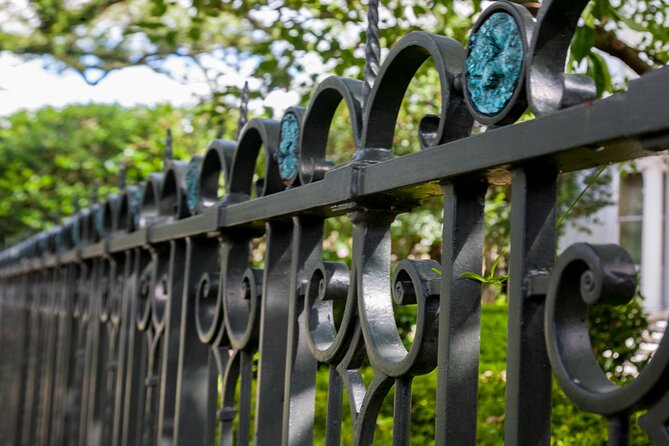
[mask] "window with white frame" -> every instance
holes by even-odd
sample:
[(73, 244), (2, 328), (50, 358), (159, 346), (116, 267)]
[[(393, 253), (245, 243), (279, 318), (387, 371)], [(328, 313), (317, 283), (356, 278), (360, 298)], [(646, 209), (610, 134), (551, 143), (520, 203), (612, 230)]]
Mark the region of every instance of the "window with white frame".
[(620, 181), (619, 196), (619, 206), (618, 219), (620, 227), (620, 238), (619, 243), (631, 256), (637, 266), (641, 263), (642, 243), (642, 226), (643, 204), (643, 178), (641, 173), (627, 173), (622, 176)]

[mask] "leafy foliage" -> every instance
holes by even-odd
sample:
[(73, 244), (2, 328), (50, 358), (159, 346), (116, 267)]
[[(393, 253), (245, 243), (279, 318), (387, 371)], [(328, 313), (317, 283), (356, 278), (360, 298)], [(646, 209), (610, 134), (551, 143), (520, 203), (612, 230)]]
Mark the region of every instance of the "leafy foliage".
[(207, 141), (206, 131), (199, 134), (185, 131), (195, 127), (202, 129), (207, 127), (201, 116), (165, 105), (153, 108), (145, 107), (125, 109), (117, 105), (71, 105), (61, 109), (45, 108), (35, 112), (19, 112), (3, 120), (0, 127), (0, 164), (4, 167), (0, 178), (0, 237), (0, 244), (7, 244), (57, 223), (59, 217), (73, 213), (77, 204), (86, 205), (90, 199), (94, 182), (100, 182), (99, 197), (114, 191), (122, 160), (128, 164), (128, 181), (135, 184), (148, 173), (161, 168), (165, 129), (173, 127), (175, 140), (175, 157), (184, 157), (188, 154), (202, 151)]
[[(479, 386), (477, 424), (477, 445), (503, 445), (505, 411), (507, 306), (498, 304), (482, 305), (481, 330), (481, 351), (479, 365)], [(551, 419), (552, 441), (555, 446), (606, 444), (607, 418), (582, 411), (569, 400), (554, 380), (552, 392), (552, 415)], [(411, 445), (432, 444), (434, 436), (435, 406), (434, 402), (437, 391), (437, 374), (436, 370), (428, 375), (414, 378), (411, 417)], [(315, 444), (324, 444), (327, 400), (324, 393), (327, 387), (328, 369), (323, 367), (319, 369), (317, 379), (316, 417), (315, 428)], [(381, 445), (392, 444), (392, 401), (393, 395), (392, 390), (385, 400), (376, 427), (374, 444)], [(342, 424), (342, 444), (352, 444), (351, 423), (347, 401), (343, 401), (344, 420)], [(652, 444), (646, 435), (639, 427), (634, 416), (631, 425), (631, 445), (648, 445)], [(602, 331), (593, 335), (593, 343), (599, 351), (609, 345), (607, 340), (600, 336), (606, 328), (602, 327)], [(637, 338), (639, 334), (637, 329), (622, 328), (625, 335)], [(374, 374), (370, 369), (364, 369), (363, 374), (367, 383)], [(623, 318), (625, 309), (619, 307), (612, 312), (618, 312), (616, 317)]]
[(504, 258), (506, 251), (502, 251), (492, 263), (489, 269), (487, 274), (483, 276), (475, 273), (467, 272), (463, 273), (460, 277), (472, 279), (488, 285), (503, 286), (508, 279), (509, 275), (507, 274), (496, 275), (497, 267), (498, 269), (500, 263)]
[(641, 343), (643, 333), (648, 327), (648, 323), (642, 307), (643, 298), (637, 294), (629, 303), (620, 306), (598, 305), (590, 308), (590, 334), (594, 350), (601, 366), (611, 380), (623, 383), (633, 378), (633, 373), (643, 370), (648, 361), (646, 357), (638, 357), (637, 353)]
[[(27, 0), (26, 4), (9, 0), (0, 0), (0, 7), (5, 14), (0, 29), (0, 48), (27, 57), (42, 57), (48, 65), (60, 70), (71, 68), (79, 72), (91, 84), (97, 83), (110, 71), (129, 66), (144, 65), (183, 81), (204, 80), (209, 88), (206, 98), (216, 113), (222, 113), (230, 104), (236, 104), (236, 93), (241, 84), (236, 74), (252, 77), (256, 97), (262, 97), (274, 89), (292, 89), (304, 96), (325, 72), (360, 78), (363, 64), (364, 31), (366, 26), (366, 5), (348, 0), (322, 2), (311, 0), (266, 0), (255, 2), (236, 0), (195, 0), (188, 2), (164, 0)], [(571, 68), (582, 70), (581, 62), (586, 61), (586, 70), (594, 76), (601, 94), (621, 86), (613, 84), (606, 64), (601, 56), (602, 52), (620, 59), (639, 74), (668, 61), (667, 21), (665, 0), (614, 3), (603, 0), (593, 0), (587, 8), (572, 47)], [(391, 0), (382, 4), (380, 14), (381, 46), (387, 48), (408, 32), (417, 29), (449, 36), (463, 43), (483, 4), (480, 0), (463, 1)], [(536, 3), (525, 0), (515, 0), (535, 12)], [(629, 40), (632, 36), (632, 46), (622, 40)]]

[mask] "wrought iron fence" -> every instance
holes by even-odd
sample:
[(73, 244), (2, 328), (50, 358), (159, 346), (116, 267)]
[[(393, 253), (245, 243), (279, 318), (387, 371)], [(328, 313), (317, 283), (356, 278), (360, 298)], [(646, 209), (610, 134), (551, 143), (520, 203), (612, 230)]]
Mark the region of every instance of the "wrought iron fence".
[[(556, 260), (556, 183), (559, 173), (643, 157), (669, 148), (669, 70), (662, 68), (631, 82), (628, 91), (595, 101), (593, 82), (585, 76), (563, 73), (567, 51), (585, 2), (543, 1), (536, 20), (522, 6), (497, 1), (481, 14), (466, 48), (446, 37), (414, 31), (395, 44), (380, 67), (375, 5), (372, 1), (365, 81), (330, 76), (317, 87), (306, 110), (291, 107), (280, 121), (244, 118), (237, 141), (213, 140), (204, 155), (185, 161), (166, 158), (165, 169), (87, 209), (0, 254), (0, 336), (3, 407), (0, 435), (3, 444), (214, 444), (247, 443), (253, 428), (255, 445), (312, 445), (317, 365), (329, 368), (325, 444), (339, 444), (343, 411), (352, 413), (355, 444), (371, 444), (383, 398), (394, 389), (393, 445), (410, 444), (412, 378), (437, 370), (435, 444), (475, 444), (482, 284), (462, 274), (482, 272), (484, 195), (491, 181), (512, 183), (505, 443), (512, 445), (550, 444), (551, 373), (569, 398), (584, 410), (609, 418), (609, 444), (627, 444), (630, 415), (647, 410), (638, 422), (655, 444), (669, 444), (669, 341), (663, 339), (651, 362), (632, 383), (620, 388), (609, 381), (597, 364), (588, 335), (588, 307), (624, 303), (634, 294), (636, 272), (630, 257), (618, 245), (573, 245)], [(390, 226), (396, 216), (439, 194), (444, 196), (442, 262), (402, 259), (391, 273)], [(441, 115), (422, 117), (418, 138), (421, 151), (398, 158), (392, 154), (394, 129), (405, 91), (421, 64), (433, 60), (441, 88)], [(345, 214), (353, 226), (351, 265), (323, 261), (324, 221)], [(335, 166), (326, 152), (331, 121), (340, 102), (349, 110), (356, 148), (351, 161)], [(415, 305), (417, 322), (414, 340), (406, 348), (394, 318), (393, 305)], [(254, 269), (249, 261), (251, 241), (265, 236), (264, 268)], [(364, 361), (370, 363), (374, 378), (366, 387), (359, 370)], [(528, 105), (538, 118), (515, 124)], [(474, 119), (488, 126), (486, 132), (470, 135)], [(254, 182), (254, 171), (264, 159), (264, 176)], [(334, 305), (343, 307), (342, 316), (334, 317)], [(346, 393), (350, 407), (341, 406)]]

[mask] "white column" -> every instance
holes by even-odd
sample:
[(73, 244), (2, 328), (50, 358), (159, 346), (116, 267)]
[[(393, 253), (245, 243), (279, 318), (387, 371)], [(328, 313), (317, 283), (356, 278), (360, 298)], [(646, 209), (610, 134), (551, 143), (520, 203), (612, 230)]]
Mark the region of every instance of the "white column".
[(664, 230), (663, 212), (664, 198), (664, 160), (657, 157), (651, 157), (637, 163), (642, 172), (643, 178), (643, 211), (642, 234), (641, 283), (641, 292), (645, 299), (645, 306), (648, 311), (656, 311), (662, 308), (663, 300), (663, 262), (664, 240), (663, 234)]

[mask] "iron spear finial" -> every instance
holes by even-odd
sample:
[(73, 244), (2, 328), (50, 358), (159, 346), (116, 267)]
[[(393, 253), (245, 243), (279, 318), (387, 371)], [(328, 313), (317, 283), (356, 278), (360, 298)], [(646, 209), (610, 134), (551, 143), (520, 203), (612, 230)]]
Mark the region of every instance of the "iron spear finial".
[(247, 122), (248, 118), (248, 109), (249, 93), (248, 80), (244, 84), (241, 95), (241, 101), (240, 105), (238, 125), (237, 134), (237, 139), (240, 134), (242, 129)]
[(366, 108), (369, 96), (379, 71), (380, 59), (379, 27), (378, 24), (379, 20), (378, 9), (378, 0), (369, 0), (368, 9), (368, 25), (366, 33), (365, 56), (364, 79), (363, 90), (363, 106)]
[(164, 155), (164, 167), (166, 168), (168, 164), (173, 158), (173, 139), (171, 129), (168, 128), (166, 131), (166, 135)]
[(100, 186), (100, 182), (98, 179), (94, 179), (92, 183), (92, 189), (90, 197), (90, 206), (98, 202), (98, 190)]
[(127, 174), (127, 165), (125, 161), (121, 161), (119, 168), (119, 177), (118, 182), (119, 190), (124, 190), (126, 186)]

